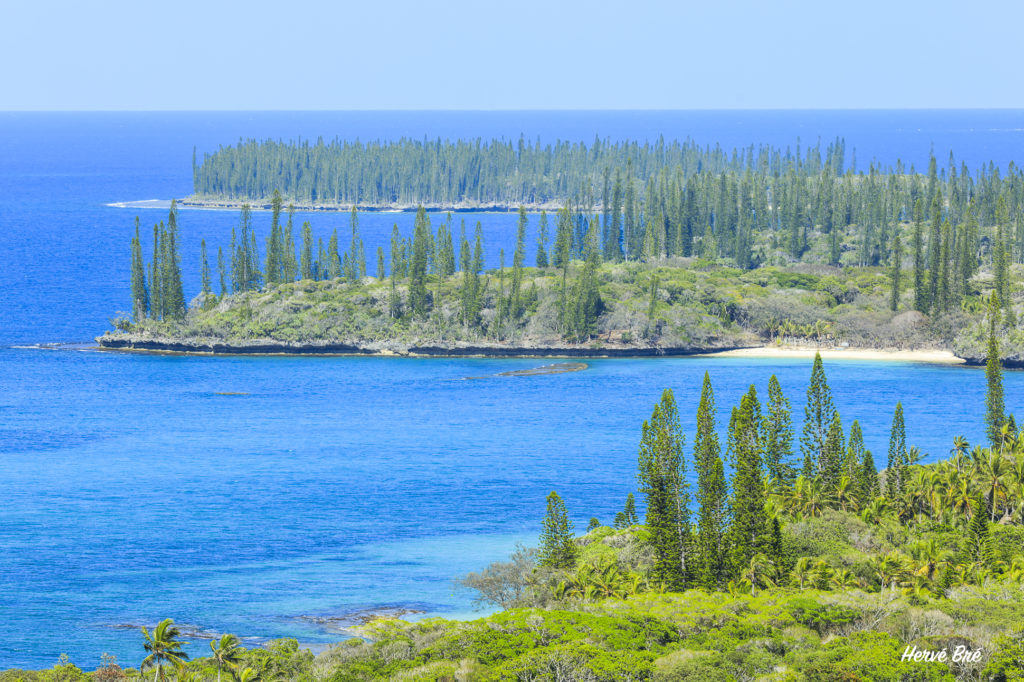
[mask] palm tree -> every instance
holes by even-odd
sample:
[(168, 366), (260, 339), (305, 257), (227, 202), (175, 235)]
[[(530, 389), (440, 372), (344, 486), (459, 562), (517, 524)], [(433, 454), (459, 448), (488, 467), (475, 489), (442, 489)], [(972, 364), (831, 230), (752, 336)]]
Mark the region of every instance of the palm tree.
[(1020, 582), (1024, 581), (1024, 557), (1016, 556), (1013, 559), (1008, 569), (1004, 575), (1005, 579), (1020, 583)]
[(590, 582), (594, 587), (596, 592), (602, 597), (625, 598), (627, 591), (624, 584), (625, 578), (618, 570), (613, 561), (610, 561), (603, 565), (596, 567), (596, 569), (590, 576)]
[(1005, 450), (1011, 450), (1015, 448), (1017, 439), (1016, 434), (1012, 431), (1010, 423), (1006, 421), (1000, 428), (1000, 454)]
[(916, 575), (923, 577), (930, 581), (934, 579), (935, 572), (948, 561), (950, 552), (933, 537), (910, 546), (910, 554), (918, 563), (919, 568), (915, 571)]
[(819, 559), (814, 565), (811, 574), (812, 581), (815, 587), (819, 589), (827, 589), (830, 580), (833, 574), (833, 569), (831, 565), (823, 559)]
[(176, 640), (181, 634), (178, 628), (173, 625), (173, 619), (168, 618), (160, 622), (151, 633), (143, 626), (141, 629), (145, 639), (144, 648), (149, 653), (140, 665), (140, 670), (155, 667), (154, 682), (158, 679), (164, 680), (163, 664), (167, 663), (181, 669), (189, 658), (188, 654), (182, 651), (182, 646), (189, 643)]
[(923, 599), (934, 595), (931, 582), (922, 576), (916, 576), (907, 584), (903, 591), (906, 595), (913, 595), (919, 598)]
[(891, 510), (888, 500), (883, 497), (877, 497), (861, 512), (861, 517), (864, 522), (876, 525), (880, 524), (883, 518), (889, 514)]
[(258, 674), (251, 668), (247, 667), (239, 673), (238, 678), (238, 682), (254, 682), (258, 679)]
[(209, 642), (213, 658), (216, 662), (218, 671), (217, 680), (221, 682), (221, 672), (223, 667), (233, 668), (241, 661), (242, 651), (239, 638), (232, 634), (223, 634), (215, 645), (214, 641)]
[(1008, 461), (1001, 453), (991, 449), (985, 449), (977, 466), (977, 473), (988, 502), (992, 520), (994, 522), (998, 500), (1006, 492), (1006, 481), (1009, 477), (1010, 469)]
[(924, 512), (936, 508), (934, 503), (933, 494), (941, 477), (941, 473), (935, 469), (918, 468), (913, 473), (907, 484), (906, 492), (912, 509)]
[(879, 580), (881, 589), (883, 592), (886, 588), (895, 586), (904, 573), (903, 557), (894, 551), (886, 555), (873, 557), (870, 561), (875, 573)]
[(756, 591), (758, 587), (770, 587), (775, 585), (774, 576), (776, 571), (774, 563), (764, 553), (757, 553), (751, 560), (750, 564), (746, 570), (742, 573), (741, 577), (748, 581), (751, 586), (751, 594), (756, 595)]
[(859, 583), (853, 573), (846, 569), (840, 568), (833, 573), (830, 579), (830, 585), (835, 589), (843, 589), (853, 587)]
[(956, 512), (958, 516), (965, 517), (970, 516), (973, 503), (977, 495), (972, 485), (971, 479), (966, 476), (958, 476), (951, 483), (947, 490), (946, 497), (949, 508)]
[(967, 440), (964, 436), (955, 436), (953, 440), (953, 447), (951, 451), (952, 457), (950, 461), (955, 466), (957, 473), (962, 473), (966, 465), (965, 454), (969, 448), (969, 444)]
[(550, 588), (553, 598), (557, 601), (562, 601), (569, 598), (571, 589), (569, 585), (563, 580), (552, 586)]
[(833, 493), (833, 501), (840, 510), (846, 512), (855, 512), (859, 506), (856, 497), (856, 486), (849, 475), (842, 475), (836, 484)]
[(814, 560), (810, 557), (801, 557), (796, 562), (792, 570), (792, 578), (799, 588), (803, 589), (806, 583), (813, 579)]
[(748, 580), (744, 579), (740, 579), (739, 581), (729, 581), (726, 586), (726, 591), (733, 597), (739, 596), (740, 594), (752, 592), (752, 587)]
[(793, 489), (789, 496), (789, 508), (800, 514), (812, 517), (820, 517), (825, 502), (820, 483), (816, 478), (810, 480), (800, 475), (794, 482)]

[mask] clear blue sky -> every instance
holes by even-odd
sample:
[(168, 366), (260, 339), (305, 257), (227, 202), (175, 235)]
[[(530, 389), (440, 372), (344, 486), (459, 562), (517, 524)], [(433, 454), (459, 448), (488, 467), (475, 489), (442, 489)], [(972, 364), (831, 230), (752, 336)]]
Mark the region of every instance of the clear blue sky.
[(3, 3), (3, 35), (0, 39), (0, 110), (495, 109), (583, 109), (1024, 107), (1024, 70), (1019, 46), (1024, 3), (878, 0), (614, 2), (557, 0), (510, 2), (469, 1), (365, 2), (293, 0), (238, 2), (179, 0), (173, 2), (9, 0)]

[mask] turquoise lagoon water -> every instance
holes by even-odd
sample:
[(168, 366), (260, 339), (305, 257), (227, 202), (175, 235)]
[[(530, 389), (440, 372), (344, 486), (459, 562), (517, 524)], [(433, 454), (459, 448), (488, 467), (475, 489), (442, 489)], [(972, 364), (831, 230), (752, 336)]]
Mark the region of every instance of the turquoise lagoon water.
[[(831, 113), (623, 114), (454, 114), (216, 114), (0, 114), (0, 463), (0, 667), (50, 667), (63, 651), (82, 667), (93, 668), (104, 651), (136, 665), (142, 654), (138, 626), (170, 617), (206, 632), (230, 631), (256, 642), (287, 635), (313, 645), (339, 638), (309, 620), (383, 608), (415, 609), (433, 615), (472, 616), (470, 595), (453, 589), (452, 578), (506, 555), (517, 541), (534, 541), (549, 490), (562, 494), (579, 528), (593, 515), (608, 522), (635, 486), (635, 454), (640, 424), (664, 388), (675, 389), (690, 434), (701, 378), (711, 372), (723, 417), (751, 382), (764, 392), (769, 375), (777, 373), (799, 416), (810, 362), (715, 358), (596, 360), (583, 372), (525, 377), (490, 376), (539, 364), (533, 360), (335, 358), (183, 358), (34, 348), (37, 343), (87, 343), (127, 301), (127, 248), (136, 212), (105, 206), (109, 202), (182, 196), (189, 192), (191, 145), (208, 149), (242, 135), (307, 136), (484, 135), (592, 139), (595, 131), (615, 136), (686, 136), (734, 144), (845, 134), (861, 159), (893, 153), (920, 162), (932, 142), (940, 155), (951, 145), (972, 164), (991, 157), (1002, 163), (1024, 138), (1021, 112)], [(893, 406), (903, 400), (909, 440), (934, 458), (946, 453), (956, 433), (981, 442), (984, 376), (978, 369), (902, 363), (834, 361), (826, 367), (843, 420), (859, 419), (878, 462), (883, 462)], [(187, 287), (195, 293), (199, 238), (220, 246), (237, 216), (223, 211), (183, 211), (181, 221)], [(385, 241), (394, 222), (411, 228), (411, 215), (367, 214), (360, 223), (370, 252)], [(515, 215), (466, 216), (483, 221), (492, 262), (500, 246), (511, 248)], [(1006, 375), (1008, 406), (1020, 412), (1024, 374)], [(308, 218), (319, 231), (347, 226), (346, 216), (316, 214)], [(164, 216), (158, 211), (138, 212), (145, 226)]]

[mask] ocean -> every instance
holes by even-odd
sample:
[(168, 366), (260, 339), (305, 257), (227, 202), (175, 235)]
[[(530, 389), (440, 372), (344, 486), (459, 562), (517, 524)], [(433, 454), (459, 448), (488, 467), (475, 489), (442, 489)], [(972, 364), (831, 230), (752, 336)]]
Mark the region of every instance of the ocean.
[[(310, 646), (339, 639), (317, 619), (351, 619), (369, 610), (402, 609), (455, 617), (473, 617), (471, 595), (454, 587), (453, 578), (507, 556), (517, 542), (536, 542), (548, 492), (558, 490), (579, 530), (593, 515), (607, 523), (636, 486), (635, 469), (640, 426), (665, 387), (675, 389), (686, 431), (692, 434), (701, 378), (708, 371), (716, 388), (720, 426), (751, 382), (764, 394), (770, 374), (778, 374), (799, 422), (810, 361), (722, 358), (592, 360), (583, 372), (525, 377), (492, 376), (543, 363), (526, 359), (277, 358), (192, 358), (93, 352), (87, 346), (128, 303), (129, 242), (137, 214), (145, 233), (167, 210), (116, 208), (111, 203), (187, 196), (191, 191), (191, 156), (245, 138), (539, 137), (541, 141), (682, 138), (729, 148), (761, 143), (795, 147), (842, 136), (862, 169), (872, 160), (924, 167), (932, 149), (943, 166), (951, 151), (973, 169), (990, 161), (1004, 168), (1024, 150), (1024, 111), (768, 112), (0, 113), (0, 501), (0, 667), (51, 667), (62, 652), (89, 670), (108, 652), (130, 666), (144, 657), (139, 628), (170, 616), (198, 635), (231, 631), (253, 644), (286, 635)], [(898, 399), (906, 412), (908, 440), (936, 459), (949, 451), (953, 434), (983, 441), (984, 375), (978, 369), (905, 363), (834, 361), (825, 366), (844, 424), (859, 419), (877, 463), (884, 464), (889, 422)], [(187, 295), (197, 293), (199, 242), (226, 247), (237, 213), (184, 209), (179, 217)], [(514, 213), (456, 215), (484, 227), (489, 263), (514, 242)], [(413, 215), (370, 213), (359, 217), (368, 256), (389, 239), (393, 223), (409, 233)], [(347, 214), (297, 214), (319, 234), (347, 230)], [(1024, 373), (1006, 374), (1007, 408), (1020, 408)], [(256, 213), (257, 232), (265, 235), (270, 216)], [(193, 654), (206, 647), (202, 637), (191, 636)], [(46, 348), (51, 343), (74, 344), (75, 350)]]

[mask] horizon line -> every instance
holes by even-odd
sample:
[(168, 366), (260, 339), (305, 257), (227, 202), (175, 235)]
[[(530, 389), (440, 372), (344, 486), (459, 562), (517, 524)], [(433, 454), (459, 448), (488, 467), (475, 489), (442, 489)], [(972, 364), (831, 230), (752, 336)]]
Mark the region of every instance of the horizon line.
[(501, 108), (459, 109), (429, 108), (355, 108), (345, 109), (323, 108), (297, 109), (103, 109), (0, 109), (1, 114), (143, 113), (344, 113), (571, 113), (678, 113), (719, 112), (944, 112), (961, 111), (1024, 111), (1024, 105), (1017, 107), (793, 107), (749, 107), (651, 108)]

